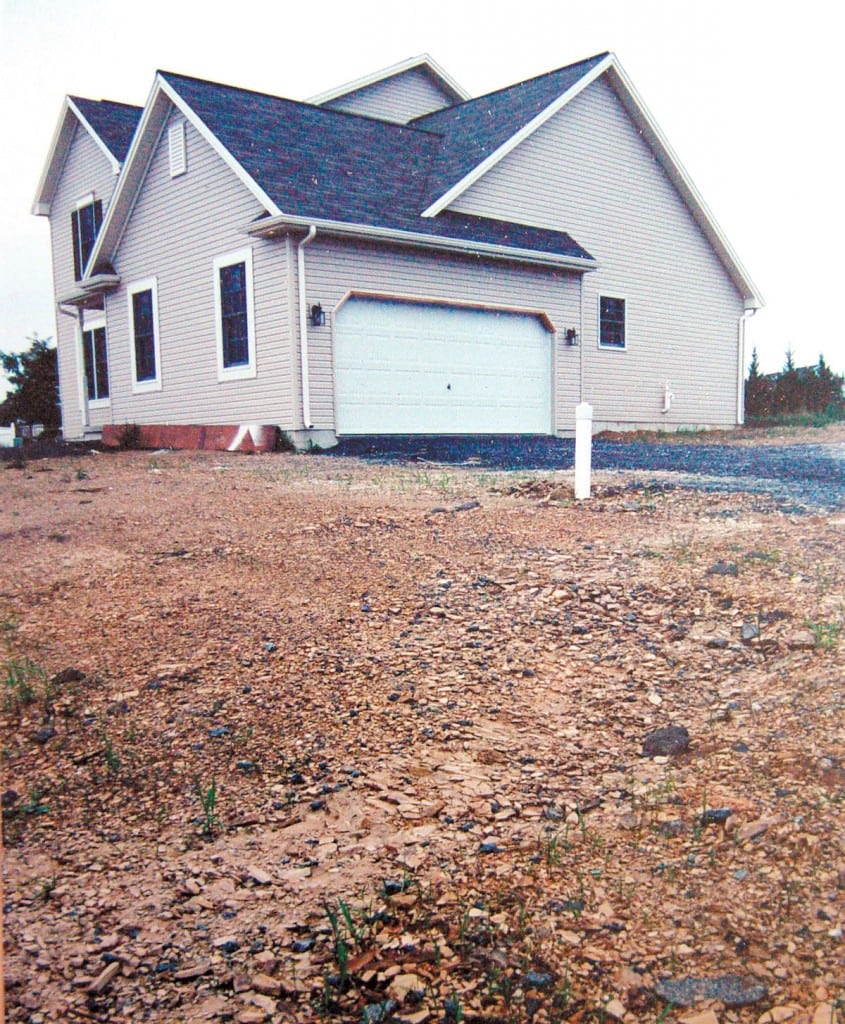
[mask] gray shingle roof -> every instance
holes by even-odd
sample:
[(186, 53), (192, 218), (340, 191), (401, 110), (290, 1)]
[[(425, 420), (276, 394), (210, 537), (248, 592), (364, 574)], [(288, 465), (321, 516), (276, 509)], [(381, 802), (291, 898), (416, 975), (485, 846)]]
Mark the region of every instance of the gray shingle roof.
[(109, 100), (96, 101), (81, 97), (71, 96), (70, 98), (115, 158), (122, 163), (127, 153), (136, 128), (142, 113), (142, 108)]
[(582, 61), (491, 93), (415, 119), (412, 125), (442, 134), (443, 141), (432, 167), (426, 192), (426, 207), (462, 179), (492, 153), (608, 56), (603, 53)]
[[(161, 75), (285, 215), (454, 238), (582, 259), (592, 257), (566, 233), (446, 212), (435, 218), (423, 218), (433, 168), (440, 166), (441, 147), (448, 141), (450, 152), (457, 152), (458, 130), (453, 124), (447, 135), (422, 125), (403, 126), (162, 71)], [(466, 139), (466, 147), (473, 148), (473, 139)], [(519, 121), (520, 113), (508, 122)]]

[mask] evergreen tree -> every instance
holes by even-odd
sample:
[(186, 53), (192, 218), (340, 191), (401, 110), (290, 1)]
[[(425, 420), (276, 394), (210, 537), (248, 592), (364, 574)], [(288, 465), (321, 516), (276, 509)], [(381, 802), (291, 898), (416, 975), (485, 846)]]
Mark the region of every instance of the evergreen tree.
[(50, 338), (42, 339), (36, 334), (27, 339), (31, 344), (29, 350), (19, 353), (0, 353), (0, 364), (11, 385), (12, 389), (0, 407), (0, 422), (8, 423), (17, 420), (29, 423), (43, 423), (48, 430), (57, 430), (61, 422), (59, 402), (57, 353)]

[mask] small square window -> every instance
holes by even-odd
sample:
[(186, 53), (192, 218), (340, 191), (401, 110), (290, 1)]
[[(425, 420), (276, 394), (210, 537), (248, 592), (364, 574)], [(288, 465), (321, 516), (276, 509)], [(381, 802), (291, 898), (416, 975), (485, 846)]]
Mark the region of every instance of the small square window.
[(611, 296), (599, 296), (599, 342), (602, 347), (622, 349), (626, 348), (626, 301), (623, 297)]

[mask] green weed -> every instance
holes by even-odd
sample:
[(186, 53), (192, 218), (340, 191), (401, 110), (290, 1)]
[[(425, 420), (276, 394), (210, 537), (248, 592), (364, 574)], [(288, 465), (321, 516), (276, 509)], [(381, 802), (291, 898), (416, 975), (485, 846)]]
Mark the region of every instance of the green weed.
[(7, 660), (4, 669), (4, 685), (6, 709), (10, 711), (17, 710), (35, 701), (37, 694), (35, 684), (44, 680), (44, 672), (28, 658)]
[(221, 824), (217, 811), (217, 795), (216, 780), (212, 779), (210, 786), (204, 786), (196, 779), (194, 785), (194, 790), (200, 802), (203, 814), (202, 834), (209, 838), (213, 836), (215, 831)]

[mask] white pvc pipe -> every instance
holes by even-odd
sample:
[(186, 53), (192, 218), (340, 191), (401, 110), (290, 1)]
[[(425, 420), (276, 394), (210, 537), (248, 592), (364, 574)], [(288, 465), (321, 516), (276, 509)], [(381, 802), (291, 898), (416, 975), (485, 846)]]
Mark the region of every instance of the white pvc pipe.
[(299, 242), (297, 246), (300, 334), (301, 381), (303, 421), (304, 429), (312, 428), (310, 402), (310, 385), (308, 361), (308, 341), (307, 334), (308, 322), (307, 299), (305, 283), (305, 269), (304, 248), (313, 240), (317, 231), (316, 226), (311, 225), (306, 236)]
[(745, 423), (745, 405), (744, 401), (745, 381), (745, 329), (746, 321), (756, 314), (756, 309), (752, 308), (745, 310), (738, 320), (738, 330), (737, 351), (738, 363), (736, 405), (736, 417), (738, 426)]
[(575, 499), (582, 500), (590, 498), (591, 480), (591, 453), (593, 408), (588, 402), (582, 402), (576, 407), (575, 456)]

